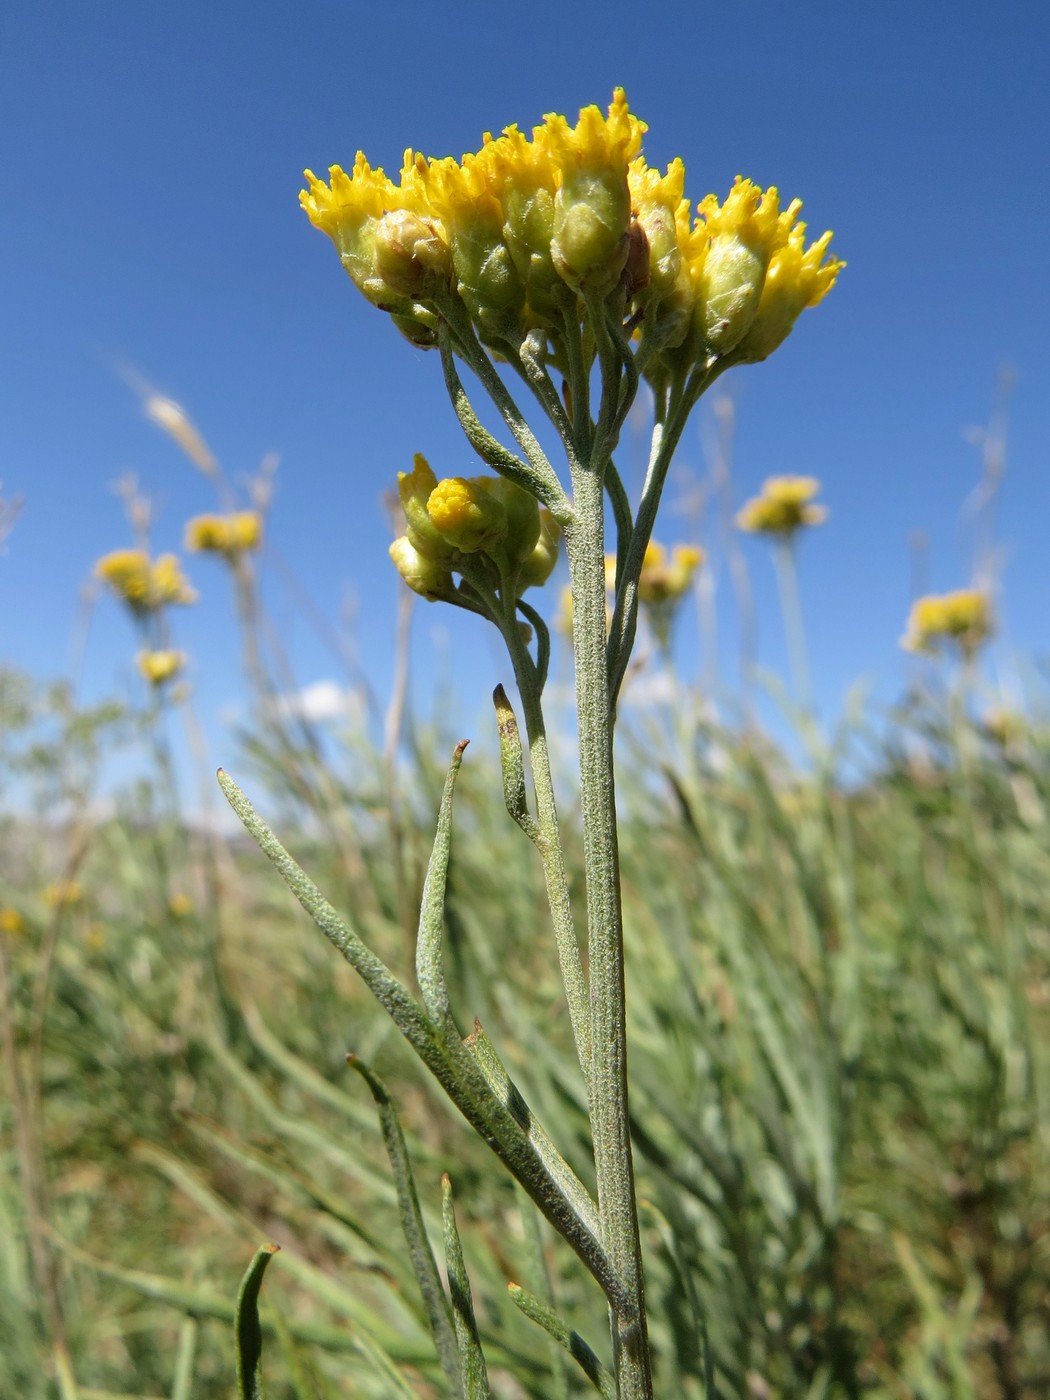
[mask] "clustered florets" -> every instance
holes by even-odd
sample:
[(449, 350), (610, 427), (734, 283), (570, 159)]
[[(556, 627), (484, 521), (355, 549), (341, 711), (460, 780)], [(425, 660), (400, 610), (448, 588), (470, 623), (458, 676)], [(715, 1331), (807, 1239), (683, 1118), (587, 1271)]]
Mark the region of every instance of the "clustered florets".
[(737, 515), (737, 523), (744, 532), (770, 535), (789, 540), (803, 527), (821, 524), (827, 519), (827, 507), (812, 502), (821, 487), (817, 478), (805, 476), (781, 476), (766, 479), (760, 494), (747, 502)]
[[(501, 591), (517, 599), (526, 588), (544, 584), (556, 564), (561, 533), (556, 521), (528, 492), (501, 477), (447, 478), (439, 482), (424, 456), (416, 454), (412, 473), (399, 473), (399, 494), (407, 529), (390, 547), (390, 555), (406, 584), (426, 599), (452, 601), (471, 606), (479, 601), (478, 587)], [(452, 574), (469, 575), (471, 580), (456, 588)]]
[(663, 174), (649, 168), (640, 153), (646, 125), (630, 112), (623, 90), (617, 88), (606, 117), (594, 105), (583, 110), (575, 127), (552, 113), (527, 137), (513, 125), (458, 162), (406, 152), (398, 184), (359, 153), (351, 173), (332, 165), (328, 185), (308, 170), (301, 202), (312, 222), (333, 238), (347, 272), (367, 298), (389, 314), (416, 345), (434, 346), (439, 322), (453, 300), (465, 307), (480, 338), (491, 348), (518, 347), (532, 330), (544, 332), (553, 362), (561, 361), (567, 325), (580, 322), (588, 305), (601, 298), (638, 342), (639, 369), (653, 378), (731, 355), (736, 363), (763, 359), (784, 340), (802, 310), (821, 301), (844, 264), (826, 256), (830, 233), (805, 247), (805, 223), (798, 222), (799, 200), (781, 210), (777, 191), (739, 178), (723, 204), (710, 194), (698, 204), (695, 220), (684, 194), (684, 165), (676, 158)]
[(926, 595), (916, 600), (909, 615), (907, 629), (901, 643), (906, 650), (914, 652), (932, 652), (945, 643), (957, 645), (964, 654), (973, 654), (990, 636), (993, 629), (992, 612), (988, 595), (979, 589), (958, 589), (943, 595)]

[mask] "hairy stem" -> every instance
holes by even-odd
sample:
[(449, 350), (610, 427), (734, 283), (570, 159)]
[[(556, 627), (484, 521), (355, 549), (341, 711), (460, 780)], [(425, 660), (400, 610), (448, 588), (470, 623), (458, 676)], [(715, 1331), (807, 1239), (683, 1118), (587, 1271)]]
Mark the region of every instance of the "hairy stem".
[(612, 710), (607, 668), (604, 560), (604, 488), (599, 473), (581, 469), (573, 479), (576, 521), (566, 534), (573, 594), (573, 619), (589, 951), (592, 1063), (590, 1082), (590, 1111), (603, 1242), (626, 1293), (623, 1305), (610, 1309), (619, 1400), (652, 1400), (641, 1256), (628, 1112), (625, 978), (612, 744)]

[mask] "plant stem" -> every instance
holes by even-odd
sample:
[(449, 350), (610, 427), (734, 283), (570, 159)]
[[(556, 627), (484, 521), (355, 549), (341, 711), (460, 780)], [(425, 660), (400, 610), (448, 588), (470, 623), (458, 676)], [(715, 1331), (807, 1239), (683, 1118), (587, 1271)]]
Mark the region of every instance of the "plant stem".
[(503, 630), (512, 659), (523, 708), (536, 803), (538, 831), (535, 842), (543, 864), (546, 888), (564, 987), (579, 1061), (587, 1089), (590, 1094), (592, 1058), (588, 984), (582, 967), (579, 943), (572, 914), (540, 693), (533, 664), (520, 636), (515, 613), (510, 613)]
[(604, 490), (600, 472), (589, 468), (573, 472), (575, 521), (566, 533), (572, 588), (591, 1001), (591, 1043), (590, 1110), (599, 1204), (606, 1250), (624, 1286), (625, 1302), (611, 1311), (618, 1400), (652, 1400), (652, 1386), (644, 1304), (643, 1278), (628, 1113), (625, 980), (612, 744), (612, 711), (606, 661), (606, 611), (604, 565)]
[(790, 537), (775, 541), (775, 560), (796, 702), (807, 719), (812, 718), (811, 684), (803, 618), (798, 582), (794, 540)]

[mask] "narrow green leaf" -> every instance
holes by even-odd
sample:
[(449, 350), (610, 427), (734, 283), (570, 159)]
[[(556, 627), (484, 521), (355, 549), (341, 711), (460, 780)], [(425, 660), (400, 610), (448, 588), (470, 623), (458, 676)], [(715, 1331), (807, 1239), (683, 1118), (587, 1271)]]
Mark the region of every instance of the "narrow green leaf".
[(493, 697), (497, 718), (504, 796), (507, 812), (532, 841), (539, 835), (539, 822), (528, 812), (523, 750), (516, 717), (502, 684), (496, 687)]
[[(456, 1106), (524, 1188), (556, 1231), (570, 1244), (615, 1306), (623, 1306), (625, 1296), (622, 1282), (602, 1242), (595, 1209), (583, 1186), (563, 1162), (557, 1176), (537, 1146), (539, 1139), (523, 1128), (520, 1120), (495, 1093), (470, 1050), (459, 1039), (452, 1025), (435, 1026), (427, 1012), (343, 920), (258, 816), (245, 795), (221, 769), (217, 778), (231, 806), (293, 893), (331, 943), (357, 971)], [(578, 1183), (570, 1195), (565, 1188), (574, 1180)], [(555, 1151), (551, 1160), (561, 1162)]]
[(448, 1014), (449, 1006), (442, 959), (446, 883), (451, 841), (453, 794), (463, 754), (469, 741), (463, 740), (455, 748), (445, 782), (441, 800), (435, 838), (424, 884), (416, 946), (416, 966), (417, 978), (424, 1004), (436, 1024), (442, 1026)]
[(440, 1362), (454, 1393), (459, 1394), (463, 1388), (457, 1341), (450, 1305), (444, 1290), (424, 1224), (404, 1137), (396, 1110), (383, 1083), (364, 1062), (353, 1056), (347, 1056), (347, 1063), (366, 1080), (374, 1098), (385, 1143), (395, 1178), (402, 1227), (408, 1246), (413, 1269), (421, 1292), (428, 1321)]
[(258, 1299), (264, 1273), (272, 1257), (280, 1247), (269, 1242), (259, 1248), (243, 1278), (238, 1294), (235, 1315), (235, 1328), (238, 1394), (239, 1400), (263, 1400), (261, 1369), (262, 1333), (258, 1312)]
[(476, 1019), (474, 1033), (464, 1042), (475, 1059), (492, 1091), (526, 1133), (536, 1153), (586, 1228), (599, 1236), (601, 1229), (597, 1209), (590, 1193), (561, 1155), (546, 1131), (533, 1114), (528, 1104), (510, 1077), (487, 1033)]
[(453, 1207), (451, 1181), (446, 1173), (442, 1179), (442, 1199), (445, 1255), (457, 1344), (465, 1383), (464, 1400), (490, 1400), (487, 1370), (478, 1333), (471, 1292)]
[(577, 1332), (569, 1327), (548, 1305), (534, 1295), (523, 1290), (519, 1285), (512, 1283), (507, 1286), (512, 1300), (525, 1316), (540, 1326), (566, 1350), (578, 1364), (590, 1381), (606, 1400), (616, 1400), (615, 1382), (612, 1373), (603, 1365), (589, 1346)]

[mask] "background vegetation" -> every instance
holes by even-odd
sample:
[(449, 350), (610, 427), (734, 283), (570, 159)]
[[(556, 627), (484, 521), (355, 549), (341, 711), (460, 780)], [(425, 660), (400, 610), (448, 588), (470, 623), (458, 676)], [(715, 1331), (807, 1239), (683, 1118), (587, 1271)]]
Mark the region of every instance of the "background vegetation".
[[(747, 719), (725, 726), (653, 644), (632, 684), (658, 679), (651, 702), (630, 707), (620, 741), (622, 834), (632, 1039), (632, 1091), (658, 1393), (670, 1397), (914, 1397), (918, 1400), (1034, 1400), (1050, 1392), (1050, 1163), (1050, 733), (1035, 702), (1023, 712), (990, 711), (975, 662), (921, 662), (906, 697), (886, 722), (859, 713), (829, 742), (802, 708), (788, 755)], [(234, 1384), (230, 1325), (238, 1281), (263, 1240), (282, 1245), (262, 1292), (271, 1397), (427, 1397), (445, 1392), (402, 1236), (394, 1189), (369, 1087), (345, 1065), (350, 1050), (383, 1076), (403, 1123), (427, 1227), (441, 1239), (441, 1173), (449, 1172), (495, 1394), (555, 1398), (588, 1393), (586, 1379), (513, 1304), (508, 1281), (549, 1298), (596, 1347), (606, 1324), (593, 1288), (410, 1058), (384, 1014), (308, 922), (251, 843), (227, 835), (207, 812), (187, 821), (174, 785), (167, 730), (192, 704), (180, 680), (152, 685), (147, 706), (79, 709), (68, 690), (5, 672), (0, 685), (0, 774), (6, 791), (0, 857), (0, 1010), (5, 1091), (0, 1116), (0, 1396), (226, 1397)], [(445, 766), (458, 736), (417, 715), (399, 688), (378, 745), (349, 723), (334, 737), (279, 700), (286, 687), (243, 559), (232, 568), (255, 704), (235, 775), (322, 888), (401, 977), (411, 980), (416, 913)], [(447, 919), (452, 1007), (465, 1035), (479, 1019), (523, 1092), (588, 1183), (585, 1110), (534, 851), (505, 813), (494, 742), (478, 738), (458, 785)], [(105, 808), (115, 754), (133, 755), (136, 775)], [(577, 828), (564, 782), (565, 831)]]

